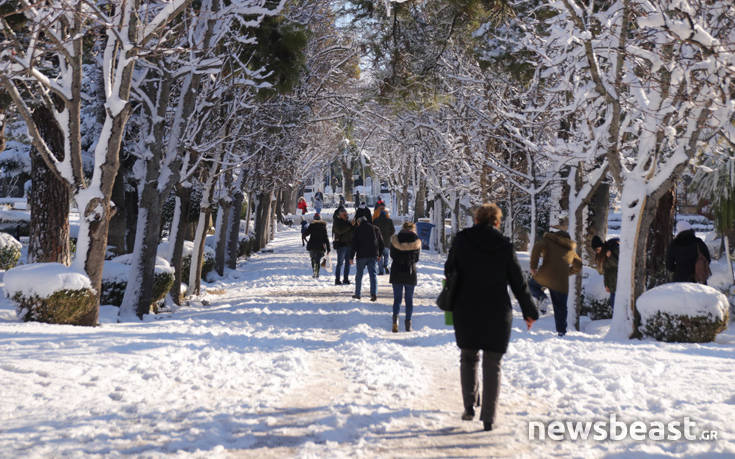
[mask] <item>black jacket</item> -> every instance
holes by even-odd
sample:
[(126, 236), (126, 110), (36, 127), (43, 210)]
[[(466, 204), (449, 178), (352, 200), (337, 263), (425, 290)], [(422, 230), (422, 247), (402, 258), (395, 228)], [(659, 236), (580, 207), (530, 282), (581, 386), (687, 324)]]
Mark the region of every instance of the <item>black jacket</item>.
[(421, 241), (414, 232), (406, 230), (402, 230), (397, 235), (393, 235), (391, 239), (390, 254), (392, 261), (390, 272), (390, 284), (398, 284), (417, 285), (417, 277), (416, 264), (419, 260), (421, 245)]
[(353, 251), (358, 259), (361, 258), (369, 258), (378, 257), (382, 253), (383, 245), (382, 237), (379, 229), (367, 221), (360, 224), (354, 230), (352, 243)]
[(389, 218), (383, 215), (381, 215), (372, 223), (380, 229), (383, 240), (385, 244), (388, 244), (395, 233), (395, 227), (393, 221)]
[(666, 265), (668, 270), (674, 273), (673, 278), (674, 282), (696, 282), (695, 277), (695, 266), (698, 256), (697, 248), (705, 256), (708, 261), (711, 261), (710, 253), (705, 243), (700, 238), (696, 237), (693, 229), (683, 231), (676, 236), (670, 245), (667, 255)]
[(509, 240), (496, 229), (486, 225), (477, 225), (459, 232), (453, 242), (445, 267), (445, 273), (457, 272), (458, 279), (455, 302), (454, 319), (455, 336), (458, 347), (465, 349), (479, 349), (500, 353), (506, 352), (510, 336), (512, 319), (511, 303), (507, 288), (509, 284), (520, 305), (524, 318), (538, 319), (538, 311), (532, 299), (512, 245)]
[(370, 211), (367, 207), (363, 208), (358, 208), (356, 211), (354, 219), (357, 220), (361, 217), (365, 216), (367, 220), (370, 224), (372, 221), (372, 215)]
[(332, 232), (334, 236), (334, 245), (335, 249), (352, 245), (354, 227), (350, 222), (337, 217), (333, 221)]
[(310, 236), (306, 249), (310, 251), (329, 251), (331, 250), (328, 236), (326, 222), (321, 220), (314, 220), (309, 226), (306, 231), (306, 235)]

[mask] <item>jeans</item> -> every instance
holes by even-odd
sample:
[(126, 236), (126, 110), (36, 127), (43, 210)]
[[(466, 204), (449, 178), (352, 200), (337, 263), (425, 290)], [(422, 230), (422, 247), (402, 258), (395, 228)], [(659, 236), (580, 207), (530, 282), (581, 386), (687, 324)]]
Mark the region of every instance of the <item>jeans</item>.
[(337, 260), (335, 272), (336, 279), (340, 279), (340, 270), (344, 265), (343, 272), (343, 278), (346, 282), (348, 280), (350, 268), (349, 261), (351, 257), (351, 246), (344, 246), (336, 249), (337, 255)]
[(379, 272), (380, 274), (384, 274), (388, 269), (390, 258), (390, 249), (388, 248), (384, 248), (382, 255), (378, 262), (379, 266)]
[(361, 294), (361, 288), (363, 273), (366, 267), (367, 267), (370, 280), (370, 291), (371, 297), (377, 296), (376, 258), (377, 257), (372, 257), (368, 258), (357, 258), (355, 281), (355, 295), (359, 297)]
[(404, 284), (393, 284), (394, 303), (393, 304), (393, 316), (396, 317), (399, 315), (404, 289), (405, 291), (405, 297), (406, 311), (405, 320), (411, 320), (413, 308), (413, 298), (415, 287), (414, 285)]
[(555, 324), (557, 333), (562, 335), (566, 334), (567, 328), (567, 306), (568, 294), (550, 290), (552, 304), (553, 304)]
[(545, 299), (549, 299), (548, 298), (544, 291), (542, 286), (536, 281), (531, 277), (528, 281), (528, 286), (532, 297), (538, 301)]
[(461, 349), (460, 364), (461, 387), (465, 412), (474, 414), (474, 408), (482, 403), (480, 419), (485, 422), (494, 423), (498, 398), (500, 389), (501, 373), (501, 364), (502, 354), (488, 351), (482, 351), (483, 355), (482, 366), (483, 370), (482, 399), (480, 399), (478, 371), (479, 361), (479, 350), (469, 349)]

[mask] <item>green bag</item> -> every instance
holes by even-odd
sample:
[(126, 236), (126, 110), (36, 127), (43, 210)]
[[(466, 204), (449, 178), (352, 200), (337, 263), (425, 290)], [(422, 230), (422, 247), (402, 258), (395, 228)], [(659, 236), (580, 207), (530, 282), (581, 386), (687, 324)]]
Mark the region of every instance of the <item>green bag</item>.
[(451, 311), (445, 311), (445, 324), (448, 325), (454, 325), (453, 318), (453, 312)]

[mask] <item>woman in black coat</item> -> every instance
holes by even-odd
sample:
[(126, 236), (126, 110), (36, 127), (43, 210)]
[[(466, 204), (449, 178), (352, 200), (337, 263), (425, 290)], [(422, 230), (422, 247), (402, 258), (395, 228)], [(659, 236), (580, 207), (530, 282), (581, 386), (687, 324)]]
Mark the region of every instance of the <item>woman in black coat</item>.
[(413, 296), (415, 287), (417, 283), (417, 276), (416, 265), (419, 260), (421, 242), (416, 233), (416, 225), (411, 222), (406, 222), (399, 233), (391, 236), (390, 245), (390, 255), (392, 262), (390, 273), (390, 282), (393, 288), (394, 298), (392, 322), (392, 332), (398, 332), (398, 317), (404, 291), (406, 304), (405, 331), (411, 331), (411, 322), (413, 307)]
[(325, 250), (328, 254), (331, 250), (327, 230), (326, 222), (322, 221), (319, 214), (315, 214), (313, 222), (308, 227), (305, 234), (310, 237), (309, 238), (306, 248), (310, 253), (314, 279), (319, 277), (321, 259), (325, 256)]
[(480, 417), (486, 430), (492, 430), (500, 384), (500, 361), (507, 348), (511, 332), (512, 312), (507, 288), (509, 285), (521, 307), (528, 329), (538, 317), (538, 311), (532, 299), (511, 242), (498, 231), (502, 214), (501, 210), (494, 204), (483, 204), (475, 215), (475, 225), (458, 233), (453, 242), (445, 267), (445, 274), (453, 273), (457, 275), (456, 295), (453, 302), (455, 306), (453, 314), (456, 342), (461, 351), (460, 368), (464, 407), (463, 420), (472, 420), (479, 400), (477, 373), (479, 361), (479, 351), (483, 350), (483, 383), (482, 406)]

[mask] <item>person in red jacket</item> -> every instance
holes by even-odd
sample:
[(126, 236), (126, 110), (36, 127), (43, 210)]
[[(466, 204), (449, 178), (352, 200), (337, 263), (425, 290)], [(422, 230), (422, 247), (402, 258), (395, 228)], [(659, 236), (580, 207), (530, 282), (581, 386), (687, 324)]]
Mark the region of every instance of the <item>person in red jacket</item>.
[(301, 210), (302, 211), (302, 215), (306, 214), (307, 210), (307, 204), (305, 199), (302, 195), (302, 197), (300, 197), (297, 204), (297, 208)]

